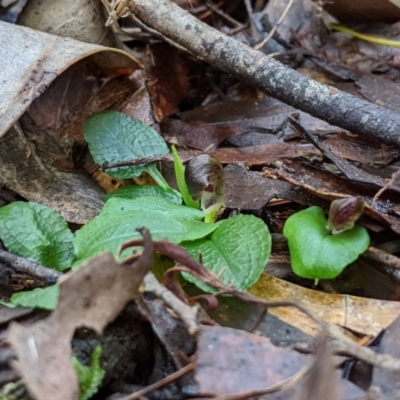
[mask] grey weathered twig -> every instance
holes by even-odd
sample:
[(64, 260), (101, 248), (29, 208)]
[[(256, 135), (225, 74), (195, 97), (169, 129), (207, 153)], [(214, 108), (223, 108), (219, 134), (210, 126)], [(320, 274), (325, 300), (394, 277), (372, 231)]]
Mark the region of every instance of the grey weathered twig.
[(199, 328), (199, 324), (197, 320), (197, 316), (199, 312), (199, 305), (190, 306), (182, 301), (158, 281), (152, 272), (148, 272), (144, 278), (143, 282), (147, 291), (154, 293), (155, 296), (163, 300), (166, 305), (178, 315), (185, 324), (190, 334), (195, 334)]
[(400, 115), (324, 84), (319, 83), (283, 65), (277, 61), (229, 37), (200, 21), (169, 0), (131, 0), (130, 9), (133, 14), (147, 25), (178, 45), (184, 48), (201, 59), (231, 74), (253, 86), (282, 101), (325, 121), (358, 134), (381, 140), (388, 143), (400, 144), (399, 128), (400, 124)]
[(33, 261), (13, 254), (3, 250), (0, 250), (0, 262), (4, 263), (15, 270), (15, 271), (25, 273), (42, 281), (48, 283), (55, 283), (62, 274), (61, 272), (45, 267)]

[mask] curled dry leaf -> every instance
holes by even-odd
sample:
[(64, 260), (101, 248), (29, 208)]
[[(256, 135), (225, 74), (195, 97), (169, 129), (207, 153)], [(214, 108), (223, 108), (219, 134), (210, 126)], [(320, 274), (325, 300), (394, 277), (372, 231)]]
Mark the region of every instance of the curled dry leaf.
[(110, 29), (105, 26), (106, 19), (102, 9), (102, 5), (100, 0), (90, 0), (92, 1), (80, 0), (67, 1), (61, 0), (54, 0), (50, 2), (44, 2), (40, 0), (32, 0), (27, 3), (22, 12), (18, 20), (18, 24), (59, 36), (72, 38), (87, 43), (100, 44), (104, 46), (113, 46), (115, 41)]
[(60, 285), (59, 303), (55, 311), (47, 318), (29, 326), (24, 326), (17, 323), (10, 324), (8, 339), (14, 349), (18, 359), (13, 362), (13, 366), (23, 378), (31, 395), (36, 399), (71, 400), (78, 399), (78, 384), (76, 375), (71, 362), (71, 340), (76, 329), (80, 327), (86, 327), (100, 334), (108, 323), (112, 321), (122, 310), (129, 301), (136, 295), (143, 278), (150, 268), (153, 260), (153, 245), (148, 231), (143, 231), (144, 241), (144, 249), (142, 254), (133, 265), (129, 266), (118, 264), (110, 254), (104, 254), (92, 259), (83, 267), (66, 275)]
[[(82, 131), (82, 120), (98, 109), (99, 105), (110, 108), (122, 99), (113, 97), (107, 91), (119, 93), (114, 76), (118, 77), (124, 73), (130, 74), (140, 68), (139, 63), (125, 52), (52, 35), (19, 26), (0, 22), (0, 56), (3, 82), (0, 86), (0, 160), (0, 179), (5, 185), (25, 198), (48, 206), (59, 212), (66, 221), (80, 224), (88, 222), (99, 212), (102, 206), (102, 191), (86, 174), (65, 172), (72, 169), (60, 166), (74, 164), (78, 151), (85, 144)], [(132, 93), (138, 88), (125, 78), (124, 93)], [(17, 48), (27, 49), (13, 57)], [(104, 95), (100, 100), (99, 93)]]

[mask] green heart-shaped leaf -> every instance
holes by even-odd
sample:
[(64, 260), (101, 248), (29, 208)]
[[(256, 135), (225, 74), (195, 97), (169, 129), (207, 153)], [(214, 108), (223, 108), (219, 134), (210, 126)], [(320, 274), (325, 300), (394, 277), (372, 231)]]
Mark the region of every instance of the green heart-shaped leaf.
[[(240, 215), (221, 221), (216, 229), (209, 238), (194, 241), (194, 242), (185, 242), (181, 244), (196, 260), (201, 252), (203, 264), (221, 278), (223, 283), (234, 286), (240, 289), (246, 289), (251, 286), (258, 280), (266, 265), (270, 254), (271, 246), (271, 237), (268, 228), (262, 220), (251, 215)], [(193, 283), (206, 292), (213, 292), (213, 289), (206, 284), (200, 281), (189, 274), (183, 274), (184, 278)]]
[(286, 221), (283, 232), (288, 241), (292, 268), (295, 274), (303, 278), (316, 279), (332, 279), (338, 276), (344, 269), (347, 266), (357, 259), (369, 246), (370, 240), (367, 230), (363, 227), (357, 225), (352, 229), (332, 236), (326, 228), (327, 220), (323, 211), (320, 207), (314, 206), (294, 214)]

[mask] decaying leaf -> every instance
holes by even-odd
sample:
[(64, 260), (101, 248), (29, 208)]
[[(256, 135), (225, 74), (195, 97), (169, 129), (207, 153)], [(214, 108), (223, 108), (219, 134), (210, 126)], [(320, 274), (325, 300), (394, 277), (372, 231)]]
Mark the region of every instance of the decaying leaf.
[[(147, 83), (147, 87), (151, 97), (154, 116), (159, 123), (166, 117), (175, 111), (179, 104), (188, 94), (190, 88), (186, 70), (180, 54), (175, 48), (165, 43), (158, 43), (150, 45), (148, 55), (144, 62), (148, 76)], [(167, 58), (169, 63), (164, 63)]]
[[(59, 212), (67, 221), (77, 223), (86, 223), (98, 213), (102, 206), (102, 190), (88, 177), (81, 173), (68, 173), (55, 167), (64, 159), (73, 164), (77, 145), (84, 145), (82, 126), (84, 118), (93, 113), (93, 104), (86, 106), (96, 91), (113, 84), (112, 77), (136, 71), (140, 66), (136, 59), (121, 51), (51, 35), (23, 27), (0, 22), (0, 60), (2, 60), (2, 76), (3, 82), (0, 88), (0, 157), (2, 161), (0, 165), (0, 180), (10, 188), (25, 198), (48, 206)], [(10, 57), (17, 47), (27, 49), (16, 57)], [(109, 95), (107, 106), (111, 107), (110, 100), (121, 101)], [(124, 85), (127, 96), (134, 88)]]
[(25, 6), (18, 20), (18, 24), (59, 36), (72, 38), (83, 42), (97, 44), (110, 47), (116, 44), (110, 29), (105, 27), (105, 18), (100, 0), (93, 0), (89, 2), (82, 0), (65, 1), (61, 0), (46, 2), (39, 0), (30, 0)]
[[(373, 196), (376, 193), (361, 186), (357, 186), (353, 183), (334, 174), (324, 171), (315, 169), (305, 164), (301, 164), (295, 161), (287, 163), (283, 159), (278, 169), (273, 170), (269, 168), (264, 168), (263, 175), (270, 178), (277, 177), (293, 184), (298, 187), (306, 189), (309, 193), (330, 201), (351, 196), (362, 196), (365, 201), (365, 207), (364, 214), (383, 226), (390, 226), (393, 231), (400, 232), (400, 221), (395, 215), (400, 209), (397, 203), (385, 191), (385, 201), (382, 197), (376, 201), (373, 208), (371, 207)], [(399, 190), (395, 186), (392, 190)]]
[[(275, 386), (276, 390), (271, 391), (276, 392), (283, 389), (285, 385), (279, 386), (281, 382), (300, 372), (310, 361), (310, 357), (299, 353), (291, 349), (274, 346), (269, 340), (243, 331), (220, 327), (214, 327), (201, 330), (199, 337), (196, 364), (195, 377), (201, 394), (206, 395), (214, 394), (228, 400), (230, 394), (241, 395), (245, 398), (250, 398), (263, 389)], [(354, 399), (358, 396), (362, 396), (362, 391), (353, 384), (342, 379), (339, 384), (346, 395), (342, 399)], [(274, 396), (270, 394), (267, 399), (293, 399), (299, 384), (297, 383), (283, 392), (281, 391)]]
[(342, 400), (341, 392), (335, 369), (333, 353), (327, 337), (326, 335), (319, 335), (317, 338), (317, 343), (314, 362), (304, 381), (301, 389), (295, 398), (297, 400)]
[(226, 207), (231, 208), (236, 208), (244, 210), (257, 210), (261, 208), (273, 199), (286, 199), (304, 205), (316, 205), (328, 208), (330, 203), (309, 193), (305, 189), (296, 187), (294, 184), (281, 180), (265, 177), (259, 171), (249, 171), (241, 165), (231, 164), (225, 167), (226, 187)]
[[(364, 298), (355, 296), (327, 293), (320, 291), (311, 290), (271, 276), (267, 274), (263, 274), (261, 278), (249, 291), (254, 295), (265, 299), (278, 301), (280, 299), (294, 298), (301, 301), (325, 320), (348, 329), (353, 332), (357, 332), (366, 335), (375, 336), (391, 323), (400, 313), (400, 302)], [(278, 308), (269, 310), (270, 313), (309, 334), (314, 336), (317, 331), (317, 325), (310, 319), (299, 314), (297, 310), (291, 309), (282, 309)]]
[(326, 10), (342, 20), (363, 21), (361, 22), (370, 21), (397, 21), (400, 17), (400, 10), (398, 2), (395, 0), (384, 0), (377, 2), (373, 0), (354, 0), (350, 3), (344, 0), (336, 0), (326, 4)]
[[(382, 395), (394, 398), (399, 397), (400, 393), (398, 385), (399, 379), (399, 373), (394, 371), (389, 371), (382, 368), (374, 367), (372, 377), (372, 384), (375, 386), (380, 388)], [(378, 346), (377, 350), (379, 354), (389, 353), (396, 357), (400, 356), (399, 346), (400, 318), (398, 317), (387, 329), (384, 334), (381, 341)]]
[(91, 260), (79, 270), (68, 273), (60, 284), (60, 295), (57, 309), (47, 318), (29, 326), (24, 326), (14, 322), (9, 329), (8, 339), (17, 354), (17, 360), (12, 364), (22, 376), (31, 394), (38, 399), (67, 400), (74, 400), (78, 398), (78, 382), (71, 361), (71, 341), (76, 328), (83, 327), (92, 329), (99, 334), (103, 331), (104, 327), (113, 320), (130, 300), (135, 297), (145, 275), (151, 266), (153, 257), (153, 245), (147, 231), (143, 231), (145, 245), (142, 256), (131, 266), (118, 264), (111, 255), (105, 254)]

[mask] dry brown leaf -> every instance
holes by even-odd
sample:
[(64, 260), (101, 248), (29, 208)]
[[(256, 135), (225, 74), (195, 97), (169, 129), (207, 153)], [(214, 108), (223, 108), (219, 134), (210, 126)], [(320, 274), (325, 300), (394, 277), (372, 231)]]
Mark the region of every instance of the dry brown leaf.
[[(296, 374), (310, 362), (310, 357), (287, 348), (274, 346), (268, 339), (242, 331), (223, 327), (203, 328), (200, 333), (198, 342), (195, 375), (200, 394), (207, 395), (213, 394), (229, 400), (229, 395), (247, 394), (245, 396), (236, 398), (253, 398), (252, 393), (276, 385)], [(353, 384), (342, 379), (339, 383), (345, 395), (342, 399), (354, 399), (362, 396), (363, 392)], [(262, 398), (287, 400), (291, 399), (299, 388), (298, 384), (286, 390), (265, 397), (256, 397)]]
[(397, 149), (388, 146), (381, 143), (362, 141), (360, 137), (356, 137), (345, 134), (339, 134), (331, 136), (323, 142), (323, 145), (337, 155), (347, 159), (365, 164), (386, 165), (393, 161), (398, 157), (398, 153)]
[(166, 43), (159, 43), (149, 46), (149, 53), (144, 62), (148, 76), (147, 83), (147, 87), (151, 97), (153, 110), (155, 119), (160, 122), (175, 111), (182, 100), (187, 97), (189, 90), (189, 81), (187, 75), (187, 69), (183, 64), (181, 56), (177, 50)]
[(18, 20), (18, 24), (59, 36), (72, 38), (83, 42), (97, 44), (111, 47), (116, 43), (110, 29), (105, 27), (106, 18), (102, 8), (102, 4), (100, 0), (72, 0), (68, 1), (60, 0), (53, 0), (50, 2), (39, 0), (29, 0), (24, 8)]
[(166, 119), (161, 123), (161, 128), (164, 138), (171, 143), (184, 147), (206, 151), (213, 151), (224, 141), (244, 133), (246, 128), (241, 127), (233, 124), (229, 125), (201, 124), (190, 124), (178, 119), (174, 119)]
[(331, 125), (321, 120), (270, 97), (267, 97), (261, 100), (229, 101), (207, 105), (195, 108), (178, 114), (179, 118), (184, 122), (188, 124), (199, 125), (223, 125), (230, 126), (237, 129), (246, 129), (247, 132), (259, 132), (266, 136), (269, 134), (275, 135), (279, 133), (289, 136), (295, 133), (286, 123), (289, 116), (298, 115), (299, 122), (307, 130), (324, 134), (339, 132), (343, 131), (343, 129)]
[(276, 142), (265, 144), (261, 144), (256, 146), (242, 147), (225, 147), (217, 149), (216, 151), (211, 153), (214, 157), (218, 158), (220, 162), (226, 164), (242, 162), (249, 166), (267, 164), (271, 163), (283, 158), (289, 159), (302, 157), (315, 160), (317, 159), (322, 159), (321, 152), (312, 145), (308, 144), (291, 144)]
[(333, 354), (327, 335), (320, 335), (317, 339), (317, 346), (315, 354), (315, 361), (310, 370), (300, 391), (296, 397), (296, 400), (341, 400), (340, 389), (339, 382), (336, 375)]
[[(399, 372), (376, 367), (373, 368), (372, 385), (380, 388), (382, 394), (391, 398), (399, 398), (400, 394), (399, 385)], [(381, 354), (390, 354), (395, 357), (400, 357), (400, 318), (397, 318), (388, 328), (384, 334), (377, 348), (377, 352)]]
[[(400, 315), (400, 302), (364, 298), (355, 296), (327, 293), (305, 288), (271, 276), (267, 274), (263, 274), (260, 280), (250, 289), (250, 293), (261, 298), (274, 301), (293, 298), (298, 300), (316, 313), (324, 320), (355, 332), (370, 336), (376, 336)], [(270, 313), (303, 331), (313, 336), (317, 333), (318, 328), (317, 324), (296, 309), (287, 307), (285, 308), (279, 308), (269, 309)]]
[(14, 323), (10, 325), (8, 339), (17, 355), (17, 360), (13, 362), (13, 367), (19, 372), (32, 396), (36, 399), (69, 400), (78, 399), (78, 386), (76, 374), (71, 362), (71, 341), (76, 329), (82, 327), (92, 329), (99, 334), (122, 310), (128, 302), (135, 297), (145, 275), (152, 265), (153, 253), (153, 246), (149, 234), (145, 232), (145, 243), (143, 253), (139, 259), (131, 266), (118, 264), (112, 256), (108, 254), (101, 255), (89, 261), (86, 265), (75, 271), (68, 273), (60, 284), (60, 292), (58, 305), (55, 311), (47, 318), (29, 326)]
[(369, 21), (398, 21), (400, 17), (400, 10), (398, 1), (396, 5), (396, 0), (382, 0), (378, 1), (374, 0), (352, 0), (351, 2), (344, 0), (337, 0), (328, 3), (325, 8), (332, 14), (343, 21), (347, 20), (364, 22)]
[(232, 164), (225, 167), (226, 193), (226, 206), (229, 208), (236, 208), (244, 210), (259, 210), (271, 200), (281, 198), (304, 205), (317, 205), (329, 209), (329, 202), (312, 195), (307, 191), (283, 180), (265, 177), (259, 172), (253, 171), (248, 171), (244, 166)]
[[(327, 171), (318, 170), (310, 165), (302, 164), (292, 160), (287, 164), (284, 159), (280, 161), (279, 169), (274, 170), (269, 168), (263, 168), (263, 176), (271, 178), (279, 178), (291, 183), (294, 185), (305, 189), (310, 193), (327, 200), (332, 201), (341, 198), (345, 198), (353, 196), (361, 196), (366, 202), (365, 215), (371, 218), (376, 222), (384, 226), (390, 226), (393, 231), (400, 233), (400, 219), (395, 215), (400, 212), (400, 208), (397, 203), (395, 195), (391, 196), (390, 191), (386, 193), (371, 206), (373, 198), (377, 190), (373, 190), (363, 185), (358, 185), (346, 179), (340, 177)], [(399, 191), (397, 187), (391, 187), (391, 190)]]
[[(83, 144), (82, 118), (74, 121), (75, 114), (85, 108), (86, 102), (94, 97), (95, 91), (114, 77), (135, 71), (141, 66), (135, 59), (124, 52), (51, 35), (23, 27), (0, 22), (0, 60), (3, 82), (0, 86), (0, 157), (2, 161), (0, 165), (0, 180), (15, 192), (29, 200), (39, 202), (52, 208), (60, 213), (66, 221), (83, 224), (87, 222), (97, 215), (103, 205), (101, 189), (83, 173), (72, 174), (55, 168), (55, 162), (73, 158), (77, 138), (66, 132), (66, 126), (73, 125), (70, 130), (82, 139), (78, 144)], [(30, 106), (34, 119), (25, 113), (24, 125), (20, 119)], [(36, 127), (36, 122), (45, 123), (41, 130)], [(15, 48), (22, 48), (25, 50), (15, 55)], [(88, 112), (100, 111), (86, 107)], [(103, 103), (99, 102), (97, 106), (101, 107)], [(53, 97), (51, 91), (56, 92)], [(38, 103), (33, 104), (39, 98)]]

